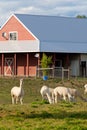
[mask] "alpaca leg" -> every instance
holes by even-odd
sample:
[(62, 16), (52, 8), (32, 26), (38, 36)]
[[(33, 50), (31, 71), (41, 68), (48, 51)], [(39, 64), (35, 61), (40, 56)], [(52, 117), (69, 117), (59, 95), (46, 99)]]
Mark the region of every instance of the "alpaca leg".
[(70, 98), (69, 96), (69, 101), (74, 102), (74, 97), (72, 95)]
[(71, 101), (72, 101), (73, 97), (74, 96), (70, 96), (72, 95), (68, 93), (68, 100)]
[(19, 99), (17, 97), (16, 100), (16, 104), (18, 104)]
[(59, 102), (57, 100), (57, 98), (58, 98), (56, 93), (55, 98), (55, 103)]
[(63, 98), (66, 102), (67, 99), (66, 96), (64, 94)]
[(76, 100), (74, 96), (73, 95), (71, 101), (74, 102), (76, 102)]
[(23, 103), (23, 98), (20, 98), (20, 102), (22, 106)]
[(52, 99), (53, 105), (55, 102), (55, 96), (53, 92), (52, 94)]
[(14, 100), (15, 100), (13, 96), (12, 98), (12, 104), (14, 104)]

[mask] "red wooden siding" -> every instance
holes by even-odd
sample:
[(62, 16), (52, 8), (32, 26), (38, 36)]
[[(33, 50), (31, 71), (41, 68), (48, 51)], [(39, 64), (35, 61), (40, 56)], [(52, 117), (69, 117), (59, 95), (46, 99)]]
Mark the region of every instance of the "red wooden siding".
[[(13, 52), (15, 53), (6, 53), (0, 54), (0, 75), (4, 75), (9, 76), (13, 75), (22, 76), (35, 76), (36, 72), (37, 60), (37, 58), (35, 58), (34, 53), (28, 53), (30, 52), (24, 53), (17, 53)], [(22, 23), (18, 21), (15, 16), (12, 16), (1, 29), (0, 32), (0, 41), (4, 41), (6, 40), (8, 41), (9, 39), (9, 32), (14, 32), (14, 31), (18, 33), (18, 40), (36, 40), (36, 39), (31, 32), (30, 32), (21, 24)], [(7, 36), (6, 34), (6, 38), (2, 37), (2, 33), (5, 32), (6, 32)], [(12, 60), (12, 63), (9, 62)], [(8, 44), (8, 42), (6, 43)]]
[(18, 76), (22, 76), (26, 74), (26, 55), (22, 54), (17, 54), (17, 74)]
[[(27, 69), (27, 54), (17, 54), (17, 74), (18, 76), (24, 76), (24, 75), (26, 76), (29, 75), (29, 76), (35, 76), (36, 74), (37, 59), (34, 56), (33, 54), (29, 54), (29, 58), (28, 61), (29, 61), (29, 65)], [(28, 72), (28, 71), (30, 71)], [(29, 73), (29, 74), (28, 74)]]
[(35, 76), (36, 74), (36, 66), (33, 66), (29, 67), (29, 76)]
[(2, 55), (0, 53), (0, 76), (2, 73), (1, 67), (2, 65)]
[(35, 38), (30, 32), (29, 34), (29, 30), (28, 32), (26, 28), (24, 28), (24, 27), (13, 15), (3, 27), (0, 31), (0, 41), (2, 41), (6, 40), (6, 39), (2, 37), (2, 33), (5, 32), (7, 33), (7, 38), (9, 34), (9, 32), (13, 31), (17, 31), (18, 33), (18, 40), (35, 40)]
[[(16, 54), (16, 62), (15, 59), (14, 54), (4, 54), (4, 59), (3, 61), (2, 59), (2, 54), (0, 54), (0, 75), (11, 76), (15, 75), (20, 76), (35, 76), (36, 74), (37, 60), (37, 58), (35, 58), (33, 53), (30, 53), (28, 54), (29, 56), (27, 60), (27, 54), (25, 53), (18, 53), (20, 54)], [(7, 61), (8, 59), (8, 62), (12, 59), (12, 60), (13, 61), (10, 65), (9, 67)], [(2, 60), (3, 62), (3, 66), (4, 65), (2, 68)], [(28, 64), (26, 63), (29, 62)]]
[(29, 56), (29, 76), (35, 76), (36, 74), (36, 69), (38, 62), (37, 58), (35, 57), (35, 53), (30, 53)]

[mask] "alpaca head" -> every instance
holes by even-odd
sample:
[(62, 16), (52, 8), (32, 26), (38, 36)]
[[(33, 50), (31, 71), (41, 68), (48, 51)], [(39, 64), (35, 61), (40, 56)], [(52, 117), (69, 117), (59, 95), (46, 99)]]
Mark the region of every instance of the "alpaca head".
[(87, 84), (85, 84), (84, 86), (85, 90), (87, 88)]
[(20, 88), (22, 85), (23, 79), (20, 79)]

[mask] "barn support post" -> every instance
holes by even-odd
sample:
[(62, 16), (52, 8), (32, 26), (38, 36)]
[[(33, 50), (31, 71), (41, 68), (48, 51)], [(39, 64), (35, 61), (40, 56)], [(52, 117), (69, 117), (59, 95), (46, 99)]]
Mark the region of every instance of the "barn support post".
[(53, 59), (53, 66), (55, 66), (55, 61), (56, 57), (54, 52)]
[(1, 75), (4, 76), (4, 54), (2, 54), (2, 64)]
[(55, 68), (54, 70), (55, 66), (55, 61), (56, 57), (54, 52), (53, 59), (53, 77), (54, 79)]
[(33, 56), (37, 58), (37, 63), (36, 72), (36, 76), (40, 77), (39, 76), (39, 72), (40, 64), (40, 53), (37, 53)]
[[(37, 58), (38, 61), (38, 66), (37, 67), (39, 70), (40, 66), (40, 53), (38, 53), (38, 58), (37, 56), (38, 60)], [(37, 74), (39, 78), (40, 76), (40, 75), (39, 72), (40, 73), (38, 69), (38, 73), (36, 71), (36, 76)]]
[(69, 66), (69, 54), (67, 54), (66, 59), (66, 65), (68, 69)]
[(14, 55), (14, 75), (17, 76), (17, 71), (16, 60), (16, 52)]
[(27, 73), (26, 71), (27, 75), (25, 76), (29, 76), (29, 53), (27, 53)]
[(38, 69), (40, 66), (40, 53), (37, 54), (39, 54), (38, 59)]

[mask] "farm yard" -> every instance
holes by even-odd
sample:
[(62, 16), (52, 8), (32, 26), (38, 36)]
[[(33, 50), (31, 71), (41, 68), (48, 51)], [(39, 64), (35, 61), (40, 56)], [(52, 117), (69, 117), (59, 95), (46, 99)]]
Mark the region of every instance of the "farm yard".
[(63, 82), (61, 79), (49, 79), (46, 81), (41, 80), (43, 79), (36, 78), (38, 79), (30, 78), (24, 78), (23, 82), (23, 86), (25, 93), (23, 102), (25, 103), (22, 106), (20, 103), (16, 105), (14, 104), (13, 106), (11, 103), (11, 97), (10, 92), (12, 87), (15, 86), (19, 86), (19, 82), (20, 78), (13, 78), (7, 77), (9, 78), (0, 78), (0, 130), (87, 130), (87, 102), (82, 101), (81, 99), (77, 98), (77, 102), (70, 102), (60, 101), (56, 104), (50, 104), (44, 101), (42, 101), (42, 98), (40, 94), (40, 90), (43, 85), (48, 85), (46, 86), (54, 88), (58, 86), (62, 86), (74, 88), (78, 89), (85, 98), (87, 98), (87, 95), (84, 95), (84, 86), (87, 82), (87, 78), (73, 78), (69, 80), (65, 79)]

